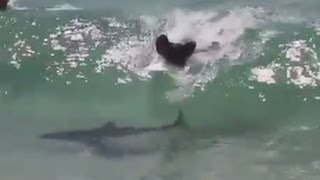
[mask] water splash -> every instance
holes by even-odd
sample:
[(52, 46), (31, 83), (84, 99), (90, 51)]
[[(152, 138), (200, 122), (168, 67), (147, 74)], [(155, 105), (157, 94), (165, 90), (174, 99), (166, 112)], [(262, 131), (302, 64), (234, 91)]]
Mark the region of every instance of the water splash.
[(74, 11), (78, 10), (82, 10), (84, 9), (80, 8), (74, 6), (70, 4), (60, 4), (62, 5), (57, 5), (54, 7), (50, 8), (46, 8), (47, 11), (70, 11), (74, 10)]
[[(210, 11), (192, 12), (188, 12), (181, 10), (177, 10), (170, 13), (163, 17), (158, 18), (142, 16), (141, 21), (146, 28), (142, 35), (128, 35), (121, 39), (119, 43), (107, 50), (101, 61), (99, 61), (99, 71), (105, 67), (115, 66), (125, 72), (130, 72), (135, 74), (141, 79), (147, 79), (151, 77), (150, 74), (153, 70), (167, 71), (174, 79), (179, 88), (167, 93), (169, 99), (172, 97), (180, 97), (176, 95), (179, 94), (183, 97), (180, 100), (191, 95), (197, 87), (203, 90), (206, 85), (215, 78), (219, 69), (218, 64), (222, 61), (231, 65), (238, 64), (237, 60), (244, 54), (242, 38), (247, 28), (254, 28), (264, 21), (261, 18), (264, 12), (262, 9), (248, 8), (232, 10), (222, 16), (215, 12)], [(196, 54), (192, 56), (186, 68), (181, 71), (167, 66), (163, 64), (163, 60), (156, 52), (154, 46), (154, 39), (159, 33), (163, 33), (167, 34), (170, 40), (174, 42), (180, 42), (189, 39), (196, 41), (198, 48), (206, 48), (214, 41), (219, 41), (221, 45), (220, 51), (210, 50), (207, 52)]]

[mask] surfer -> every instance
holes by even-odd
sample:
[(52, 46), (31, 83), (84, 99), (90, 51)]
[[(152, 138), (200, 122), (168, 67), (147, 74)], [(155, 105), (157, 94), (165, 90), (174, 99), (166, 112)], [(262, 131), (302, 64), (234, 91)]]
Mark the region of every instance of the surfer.
[(0, 11), (4, 11), (7, 10), (8, 6), (9, 0), (0, 0)]
[[(178, 67), (184, 67), (186, 64), (187, 59), (193, 54), (196, 53), (208, 51), (209, 49), (196, 50), (196, 42), (192, 41), (187, 42), (183, 44), (179, 43), (173, 43), (169, 41), (167, 36), (163, 34), (156, 39), (156, 44), (155, 42), (157, 52), (166, 60), (166, 62), (170, 63)], [(211, 44), (210, 48), (219, 48), (220, 44), (220, 43), (215, 41)]]

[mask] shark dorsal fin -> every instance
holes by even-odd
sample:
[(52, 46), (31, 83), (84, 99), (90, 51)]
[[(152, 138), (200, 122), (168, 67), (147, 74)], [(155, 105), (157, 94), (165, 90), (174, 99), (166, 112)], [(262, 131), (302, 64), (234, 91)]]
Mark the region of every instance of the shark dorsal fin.
[(114, 121), (109, 121), (111, 122), (106, 122), (108, 123), (104, 124), (103, 128), (115, 128), (116, 126)]
[(174, 126), (184, 126), (185, 124), (185, 123), (182, 111), (181, 110), (180, 108), (178, 111), (178, 115), (176, 121), (174, 122)]

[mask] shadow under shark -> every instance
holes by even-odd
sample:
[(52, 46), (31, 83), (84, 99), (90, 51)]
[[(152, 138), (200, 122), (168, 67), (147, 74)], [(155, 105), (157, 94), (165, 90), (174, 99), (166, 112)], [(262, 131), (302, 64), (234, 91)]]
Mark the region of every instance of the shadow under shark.
[(143, 154), (157, 152), (163, 152), (170, 153), (175, 152), (182, 148), (186, 145), (191, 143), (191, 137), (189, 133), (187, 133), (188, 129), (185, 124), (182, 112), (179, 110), (177, 120), (172, 124), (156, 127), (141, 128), (129, 127), (117, 127), (113, 121), (105, 124), (101, 127), (85, 130), (81, 130), (47, 133), (40, 136), (40, 138), (54, 140), (74, 142), (84, 144), (96, 153), (100, 155), (114, 156), (133, 155)]

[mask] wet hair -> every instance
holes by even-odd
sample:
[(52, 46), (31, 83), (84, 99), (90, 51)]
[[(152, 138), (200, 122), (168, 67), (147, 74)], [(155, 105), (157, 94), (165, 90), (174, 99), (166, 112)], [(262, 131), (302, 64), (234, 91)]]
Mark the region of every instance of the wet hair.
[(165, 60), (173, 65), (182, 67), (185, 66), (187, 60), (193, 53), (195, 49), (196, 45), (197, 44), (193, 41), (188, 42), (184, 44), (176, 43), (170, 43), (167, 36), (163, 34), (161, 34), (156, 40), (156, 49), (159, 54), (164, 57)]
[(163, 55), (165, 53), (165, 49), (166, 51), (169, 47), (170, 43), (167, 36), (163, 34), (159, 36), (156, 40), (156, 49), (159, 54)]

